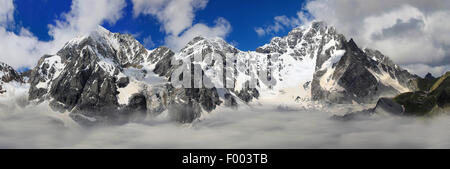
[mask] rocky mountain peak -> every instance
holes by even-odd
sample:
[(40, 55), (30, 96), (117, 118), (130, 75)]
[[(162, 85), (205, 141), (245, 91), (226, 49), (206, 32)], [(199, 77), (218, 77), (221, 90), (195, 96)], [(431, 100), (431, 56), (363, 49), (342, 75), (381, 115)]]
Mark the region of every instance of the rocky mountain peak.
[(0, 94), (7, 92), (5, 88), (2, 86), (4, 85), (11, 82), (24, 83), (24, 81), (21, 75), (10, 66), (2, 62), (0, 62)]
[(100, 26), (98, 26), (96, 30), (87, 35), (78, 37), (71, 40), (59, 51), (58, 50), (57, 55), (62, 57), (63, 60), (67, 59), (71, 56), (77, 56), (73, 53), (67, 53), (72, 51), (78, 53), (84, 50), (87, 52), (92, 52), (101, 59), (106, 58), (111, 60), (117, 64), (128, 67), (126, 66), (135, 65), (147, 61), (146, 59), (150, 52), (131, 35), (128, 34), (112, 33), (106, 29)]
[(353, 39), (352, 37), (346, 44), (347, 45), (345, 46), (351, 50), (360, 50), (360, 49)]
[[(256, 49), (256, 52), (263, 53), (276, 53), (283, 54), (287, 53), (297, 59), (302, 59), (302, 57), (307, 57), (314, 58), (322, 52), (324, 52), (327, 50), (334, 50), (340, 48), (335, 45), (342, 45), (346, 38), (342, 35), (337, 33), (335, 27), (329, 26), (324, 22), (315, 21), (308, 25), (295, 28), (284, 37), (276, 37), (272, 39), (270, 43)], [(321, 49), (322, 47), (326, 47), (326, 49)]]
[(431, 73), (427, 73), (425, 77), (425, 79), (435, 79), (435, 78)]
[(7, 63), (0, 62), (0, 80), (5, 83), (11, 82), (12, 81), (23, 82), (23, 80), (19, 73), (15, 71), (12, 67), (6, 64)]
[[(325, 100), (336, 103), (350, 103), (354, 102), (359, 103), (373, 103), (383, 96), (387, 97), (404, 92), (411, 91), (413, 87), (409, 84), (411, 79), (417, 78), (416, 77), (392, 62), (389, 58), (378, 51), (370, 49), (361, 50), (354, 40), (350, 39), (349, 41), (344, 43), (343, 48), (344, 52), (337, 63), (332, 67), (326, 70), (327, 72), (320, 71), (315, 74), (313, 84), (321, 83), (321, 85), (315, 85), (313, 88), (313, 98), (319, 100)], [(335, 87), (325, 87), (328, 85), (331, 85)]]

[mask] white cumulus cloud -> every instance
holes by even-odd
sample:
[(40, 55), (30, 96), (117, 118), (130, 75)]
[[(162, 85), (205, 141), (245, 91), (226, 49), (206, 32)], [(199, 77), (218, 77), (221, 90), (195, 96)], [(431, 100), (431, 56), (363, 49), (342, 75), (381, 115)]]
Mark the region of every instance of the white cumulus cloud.
[[(439, 75), (449, 70), (441, 69), (447, 68), (450, 63), (450, 23), (447, 21), (450, 16), (450, 1), (446, 0), (431, 0), (427, 1), (417, 0), (391, 0), (387, 1), (373, 0), (316, 0), (307, 2), (303, 9), (307, 11), (318, 20), (322, 20), (336, 27), (338, 31), (344, 34), (349, 38), (354, 38), (360, 46), (378, 49), (393, 59), (395, 62), (408, 68), (414, 73), (421, 75), (428, 71), (433, 72)], [(417, 65), (421, 65), (419, 69), (413, 69)]]
[(13, 0), (0, 0), (0, 25), (4, 24), (9, 21), (12, 21), (13, 19), (14, 7)]
[[(79, 126), (65, 113), (55, 112), (46, 104), (22, 106), (27, 93), (25, 89), (14, 97), (0, 97), (0, 148), (223, 148), (227, 149), (232, 148), (449, 148), (450, 144), (449, 128), (450, 116), (446, 115), (425, 120), (421, 118), (398, 117), (387, 115), (376, 115), (369, 118), (363, 118), (351, 121), (338, 121), (330, 119), (330, 114), (322, 111), (305, 110), (285, 105), (270, 105), (247, 107), (243, 106), (238, 109), (221, 109), (205, 116), (202, 121), (197, 121), (187, 126), (174, 123), (165, 117), (150, 118), (141, 123), (130, 123), (120, 126), (103, 126), (87, 128)], [(337, 109), (332, 111), (339, 113)]]
[[(73, 0), (71, 6), (70, 12), (62, 14), (62, 20), (57, 20), (55, 25), (49, 25), (50, 30), (49, 33), (53, 40), (47, 42), (45, 41), (40, 41), (28, 30), (22, 27), (19, 34), (7, 30), (5, 25), (0, 25), (0, 49), (2, 52), (0, 55), (0, 61), (7, 63), (15, 68), (26, 67), (33, 67), (42, 55), (47, 54), (54, 54), (68, 41), (74, 37), (88, 33), (94, 29), (99, 25), (106, 23), (113, 24), (122, 17), (122, 11), (126, 4), (125, 0), (98, 0), (94, 1), (86, 0)], [(13, 22), (12, 18), (14, 9), (14, 5), (9, 5), (11, 6), (8, 10), (4, 10), (5, 6), (1, 5), (0, 8), (0, 23), (7, 21), (8, 22)], [(13, 0), (0, 0), (0, 4), (13, 4)]]
[(212, 27), (210, 27), (206, 25), (201, 23), (193, 25), (192, 27), (188, 29), (182, 34), (178, 36), (172, 35), (167, 36), (165, 40), (167, 45), (177, 50), (182, 48), (191, 40), (197, 36), (201, 36), (206, 38), (225, 37), (230, 32), (231, 28), (231, 26), (229, 22), (223, 18), (219, 18), (215, 21), (215, 25)]
[(154, 0), (150, 1), (144, 0), (132, 0), (133, 4), (133, 12), (135, 17), (142, 15), (149, 15), (154, 17), (162, 24), (161, 29), (166, 33), (165, 44), (176, 51), (180, 50), (185, 45), (196, 36), (201, 36), (210, 38), (215, 37), (225, 38), (231, 30), (231, 25), (225, 18), (218, 18), (213, 26), (209, 26), (203, 23), (198, 23), (194, 24), (195, 12), (205, 8), (209, 0)]
[(270, 35), (274, 35), (284, 30), (291, 29), (300, 25), (308, 23), (308, 19), (307, 18), (303, 12), (299, 12), (298, 11), (297, 16), (293, 17), (290, 18), (284, 15), (274, 17), (274, 19), (273, 24), (262, 27), (257, 27), (255, 28), (255, 32), (260, 36)]
[[(122, 10), (126, 5), (125, 0), (97, 0), (93, 1), (87, 0), (73, 0), (71, 7), (71, 11), (62, 15), (64, 20), (56, 22), (56, 25), (49, 25), (50, 29), (50, 35), (56, 40), (59, 45), (62, 44), (79, 35), (83, 35), (88, 33), (91, 31), (96, 29), (98, 25), (105, 23), (114, 24), (117, 20), (121, 18), (123, 13)], [(56, 45), (58, 49), (60, 48)]]

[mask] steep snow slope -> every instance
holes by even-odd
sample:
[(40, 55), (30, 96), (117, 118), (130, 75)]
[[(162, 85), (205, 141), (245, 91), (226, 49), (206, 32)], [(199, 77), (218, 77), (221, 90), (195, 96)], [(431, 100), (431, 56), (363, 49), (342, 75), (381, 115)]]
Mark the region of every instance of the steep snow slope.
[[(280, 69), (273, 74), (278, 83), (269, 92), (262, 92), (275, 98), (280, 97), (280, 95), (289, 95), (288, 100), (282, 100), (282, 102), (291, 101), (298, 101), (302, 102), (311, 100), (311, 83), (313, 80), (313, 76), (318, 69), (325, 69), (332, 66), (332, 64), (338, 60), (343, 51), (339, 50), (342, 41), (344, 41), (344, 36), (336, 34), (335, 29), (327, 26), (322, 22), (315, 22), (310, 25), (299, 27), (294, 29), (286, 36), (273, 38), (270, 44), (265, 45), (257, 49), (256, 52), (262, 57), (265, 55), (280, 55), (277, 65)], [(321, 56), (327, 53), (335, 56), (332, 58), (325, 58)], [(328, 61), (323, 68), (319, 68), (318, 62), (323, 62)]]

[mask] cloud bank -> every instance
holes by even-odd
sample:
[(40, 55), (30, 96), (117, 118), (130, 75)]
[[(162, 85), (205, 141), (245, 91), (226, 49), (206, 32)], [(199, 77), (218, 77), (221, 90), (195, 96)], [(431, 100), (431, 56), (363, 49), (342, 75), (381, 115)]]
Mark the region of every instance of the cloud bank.
[[(190, 125), (182, 125), (169, 121), (167, 117), (148, 119), (142, 123), (131, 123), (121, 126), (109, 126), (93, 128), (84, 128), (79, 126), (69, 118), (67, 114), (52, 111), (46, 104), (24, 106), (24, 101), (26, 97), (26, 90), (17, 90), (14, 97), (0, 97), (0, 148), (450, 148), (449, 124), (450, 116), (446, 115), (427, 119), (410, 118), (381, 115), (353, 121), (336, 121), (330, 119), (330, 113), (320, 111), (299, 109), (293, 106), (267, 105), (263, 106), (247, 107), (242, 106), (238, 109), (221, 109), (210, 114), (201, 120)], [(338, 109), (332, 113), (338, 113)]]
[(0, 25), (4, 24), (12, 20), (13, 20), (14, 5), (12, 0), (0, 0)]

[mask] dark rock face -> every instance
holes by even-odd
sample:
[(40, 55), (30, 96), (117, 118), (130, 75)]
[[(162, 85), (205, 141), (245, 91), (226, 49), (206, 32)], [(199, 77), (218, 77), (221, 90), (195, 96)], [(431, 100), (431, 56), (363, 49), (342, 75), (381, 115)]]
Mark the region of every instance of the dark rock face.
[(438, 97), (437, 101), (438, 99), (437, 105), (440, 107), (444, 107), (442, 108), (449, 107), (450, 105), (450, 90), (446, 89), (448, 90), (444, 90), (436, 97)]
[(260, 94), (258, 90), (254, 88), (253, 89), (249, 88), (244, 88), (244, 89), (238, 92), (237, 96), (241, 99), (246, 102), (249, 102), (253, 100), (254, 99), (258, 99)]
[[(349, 98), (356, 100), (359, 98), (367, 98), (372, 92), (376, 92), (376, 88), (378, 83), (377, 79), (374, 76), (365, 66), (373, 66), (367, 64), (367, 57), (364, 52), (360, 50), (353, 40), (350, 40), (345, 46), (346, 52), (342, 58), (338, 63), (334, 76), (335, 77), (340, 77), (338, 84), (345, 89), (344, 97), (348, 99)], [(339, 98), (339, 100), (344, 100), (343, 98)]]
[(405, 111), (402, 105), (401, 105), (397, 103), (392, 99), (386, 98), (381, 98), (377, 103), (377, 104), (373, 111), (376, 113), (385, 113), (397, 115), (404, 115)]
[(425, 77), (425, 79), (435, 79), (435, 77), (430, 73), (428, 73)]
[(157, 49), (150, 55), (153, 61), (154, 60), (156, 59), (160, 61), (158, 61), (153, 72), (161, 76), (170, 75), (168, 72), (169, 72), (173, 65), (172, 64), (172, 59), (175, 54), (175, 53), (170, 50), (171, 49), (164, 47), (162, 47)]
[(128, 86), (129, 82), (129, 78), (127, 77), (123, 77), (121, 78), (117, 81), (117, 85), (119, 88), (123, 88), (127, 86)]
[[(390, 59), (383, 55), (378, 51), (367, 49), (364, 51), (360, 49), (352, 39), (350, 41), (344, 42), (343, 48), (345, 52), (341, 59), (336, 63), (334, 71), (331, 78), (336, 81), (339, 86), (343, 89), (334, 93), (323, 89), (320, 85), (320, 80), (326, 71), (317, 71), (314, 77), (312, 88), (313, 99), (318, 100), (326, 100), (333, 103), (349, 103), (353, 102), (362, 103), (372, 103), (384, 95), (389, 95), (401, 93), (400, 89), (407, 91), (412, 90), (412, 86), (409, 84), (411, 80), (417, 77), (402, 69), (393, 63)], [(380, 80), (386, 77), (392, 79), (387, 82)], [(389, 86), (394, 82), (398, 86)], [(320, 56), (317, 63), (320, 64)]]
[[(79, 113), (91, 117), (101, 116), (104, 110), (114, 111), (118, 104), (116, 97), (117, 93), (116, 76), (118, 72), (118, 68), (113, 68), (114, 74), (109, 74), (112, 72), (107, 72), (99, 66), (100, 59), (96, 53), (83, 47), (96, 44), (90, 39), (86, 39), (86, 43), (91, 45), (85, 45), (77, 46), (74, 48), (65, 48), (59, 52), (58, 56), (63, 57), (65, 67), (61, 70), (59, 77), (52, 77), (51, 85), (46, 93), (42, 88), (37, 88), (38, 84), (42, 82), (43, 76), (45, 76), (47, 72), (43, 71), (40, 75), (38, 70), (44, 70), (49, 66), (46, 64), (38, 65), (37, 70), (31, 78), (30, 99), (43, 99), (46, 97), (52, 98), (53, 104), (59, 104), (63, 105), (60, 111), (69, 110), (75, 110), (71, 113)], [(80, 50), (80, 55), (73, 55), (71, 50)], [(51, 71), (47, 73), (53, 74), (56, 68), (50, 68)], [(117, 112), (112, 112), (109, 114), (114, 114)], [(119, 84), (123, 84), (122, 80)]]

